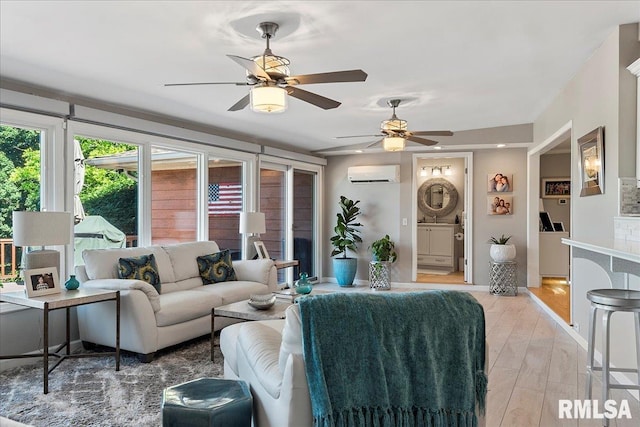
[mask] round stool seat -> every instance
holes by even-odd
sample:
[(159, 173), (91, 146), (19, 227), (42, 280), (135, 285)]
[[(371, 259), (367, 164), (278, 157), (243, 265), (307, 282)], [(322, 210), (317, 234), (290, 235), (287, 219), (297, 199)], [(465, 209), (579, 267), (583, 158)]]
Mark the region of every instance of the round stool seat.
[(598, 304), (617, 308), (626, 309), (640, 308), (640, 291), (617, 289), (596, 289), (587, 292), (587, 298), (592, 302)]

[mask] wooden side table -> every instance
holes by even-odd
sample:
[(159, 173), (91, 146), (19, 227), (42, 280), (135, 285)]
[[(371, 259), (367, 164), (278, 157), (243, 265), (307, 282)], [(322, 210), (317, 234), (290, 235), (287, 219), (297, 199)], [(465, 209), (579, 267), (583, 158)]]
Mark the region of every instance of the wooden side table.
[[(0, 359), (43, 357), (43, 386), (44, 394), (48, 394), (48, 376), (65, 358), (101, 357), (115, 355), (116, 371), (119, 371), (120, 363), (120, 291), (85, 288), (81, 288), (73, 291), (63, 290), (57, 294), (52, 294), (39, 297), (28, 298), (23, 291), (6, 293), (0, 293), (0, 301), (37, 309), (43, 310), (43, 354), (28, 354), (0, 356)], [(70, 354), (70, 308), (105, 301), (116, 301), (116, 319), (115, 352), (110, 352)], [(66, 341), (53, 351), (49, 353), (49, 312), (54, 310), (66, 308)], [(50, 355), (59, 359), (49, 368), (49, 359)], [(65, 354), (60, 353), (66, 347)]]
[(517, 296), (518, 291), (517, 282), (517, 262), (513, 261), (501, 262), (496, 262), (492, 261), (490, 264), (490, 281), (489, 290), (491, 294), (498, 295), (510, 295)]
[[(277, 270), (279, 270), (289, 268), (294, 268), (293, 273), (293, 280), (295, 283), (296, 277), (296, 268), (299, 268), (299, 261), (297, 260), (274, 260), (274, 264)], [(289, 287), (289, 285), (287, 282), (285, 287)]]

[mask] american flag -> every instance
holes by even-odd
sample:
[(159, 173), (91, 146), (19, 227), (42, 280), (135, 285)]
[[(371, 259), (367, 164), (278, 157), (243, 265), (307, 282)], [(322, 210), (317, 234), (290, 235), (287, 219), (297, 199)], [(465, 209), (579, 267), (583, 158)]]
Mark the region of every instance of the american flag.
[(239, 214), (242, 210), (242, 188), (240, 183), (221, 183), (217, 184), (209, 184), (208, 189), (208, 215), (222, 215)]

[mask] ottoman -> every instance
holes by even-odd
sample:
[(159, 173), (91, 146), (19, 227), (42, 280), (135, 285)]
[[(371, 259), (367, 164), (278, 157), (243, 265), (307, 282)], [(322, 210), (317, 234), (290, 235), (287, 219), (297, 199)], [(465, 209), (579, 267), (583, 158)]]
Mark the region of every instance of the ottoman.
[(163, 426), (183, 426), (250, 427), (252, 414), (252, 397), (246, 383), (242, 381), (214, 378), (201, 378), (192, 381), (166, 388), (163, 393), (162, 406), (162, 412)]

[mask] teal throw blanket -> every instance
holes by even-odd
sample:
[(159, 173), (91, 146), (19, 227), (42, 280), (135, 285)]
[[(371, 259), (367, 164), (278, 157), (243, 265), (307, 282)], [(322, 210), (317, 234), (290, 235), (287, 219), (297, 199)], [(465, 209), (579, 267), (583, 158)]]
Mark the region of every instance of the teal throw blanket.
[(298, 300), (302, 323), (303, 351), (315, 426), (360, 427), (423, 426), (427, 427), (464, 426), (477, 426), (476, 402), (483, 411), (488, 381), (484, 372), (485, 356), (485, 328), (483, 308), (469, 293), (454, 291), (427, 291), (423, 292), (379, 294), (357, 293), (339, 293), (306, 297)]

